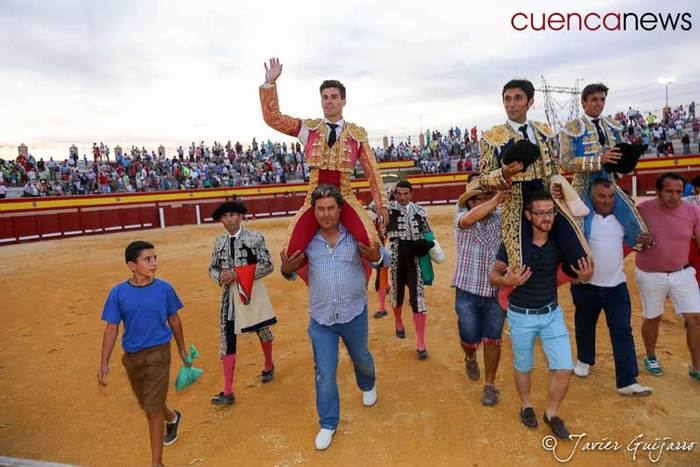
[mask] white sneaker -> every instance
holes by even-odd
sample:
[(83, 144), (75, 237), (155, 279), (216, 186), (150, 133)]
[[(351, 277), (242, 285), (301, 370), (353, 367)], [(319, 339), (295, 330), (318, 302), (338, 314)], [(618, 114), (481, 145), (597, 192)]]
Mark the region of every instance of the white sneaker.
[(378, 396), (377, 393), (376, 388), (376, 384), (371, 390), (367, 391), (363, 391), (362, 398), (364, 407), (370, 407), (374, 405), (377, 401)]
[(578, 376), (583, 378), (588, 376), (590, 371), (591, 365), (585, 363), (580, 361), (578, 359), (574, 367), (574, 374)]
[(325, 429), (326, 428), (321, 428), (315, 439), (315, 446), (317, 450), (325, 450), (331, 445), (333, 437), (335, 430)]
[(620, 394), (627, 396), (649, 396), (654, 390), (650, 387), (646, 387), (636, 383), (617, 389)]

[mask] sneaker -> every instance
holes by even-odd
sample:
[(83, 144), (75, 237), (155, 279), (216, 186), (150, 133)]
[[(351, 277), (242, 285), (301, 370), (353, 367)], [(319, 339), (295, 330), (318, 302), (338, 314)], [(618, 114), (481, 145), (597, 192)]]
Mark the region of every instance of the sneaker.
[(234, 394), (226, 395), (222, 392), (219, 393), (211, 398), (211, 404), (216, 405), (230, 405), (234, 404), (235, 400)]
[(377, 401), (378, 395), (377, 396), (376, 384), (371, 390), (362, 392), (362, 397), (363, 405), (366, 407), (370, 407), (374, 405)]
[(476, 357), (472, 360), (468, 360), (470, 359), (465, 358), (465, 369), (469, 379), (475, 381), (479, 380), (480, 376), (480, 371)]
[(315, 439), (315, 446), (317, 450), (324, 450), (328, 448), (331, 444), (335, 430), (321, 428), (317, 435)]
[(405, 330), (403, 329), (396, 329), (396, 336), (401, 339), (404, 339), (406, 336)]
[(418, 349), (416, 350), (417, 354), (417, 358), (420, 360), (426, 360), (428, 357), (428, 353), (426, 349)]
[(633, 383), (633, 384), (617, 389), (618, 393), (627, 396), (646, 396), (650, 395), (654, 390), (650, 387), (646, 387), (641, 385), (637, 383)]
[(644, 363), (644, 369), (649, 373), (655, 376), (659, 376), (663, 375), (663, 370), (658, 360), (655, 356), (649, 356), (644, 358), (643, 365)]
[(267, 370), (263, 370), (261, 374), (261, 382), (263, 383), (267, 383), (273, 380), (274, 378), (275, 366), (274, 368), (274, 364), (271, 369), (266, 371)]
[(163, 444), (166, 446), (170, 446), (177, 440), (178, 436), (179, 424), (181, 420), (182, 416), (181, 412), (177, 410), (174, 410), (176, 417), (173, 422), (166, 422), (166, 428), (164, 436)]
[(388, 312), (379, 310), (380, 311), (375, 312), (375, 314), (373, 315), (375, 319), (379, 319), (387, 316), (388, 314)]
[(578, 360), (577, 361), (574, 367), (574, 374), (579, 377), (584, 378), (588, 376), (590, 372), (590, 368), (593, 366)]
[(692, 365), (689, 365), (688, 370), (689, 368), (689, 375), (690, 377), (699, 381), (700, 381), (700, 370), (696, 370)]

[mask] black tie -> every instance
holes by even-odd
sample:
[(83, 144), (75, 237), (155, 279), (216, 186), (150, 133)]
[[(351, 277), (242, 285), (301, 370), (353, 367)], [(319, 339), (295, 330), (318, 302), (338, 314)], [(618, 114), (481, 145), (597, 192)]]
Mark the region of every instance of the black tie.
[(598, 118), (596, 118), (591, 120), (594, 124), (596, 128), (598, 134), (599, 144), (604, 145), (606, 141), (606, 137), (600, 125), (600, 119)]
[(326, 124), (331, 128), (330, 134), (328, 140), (328, 146), (331, 147), (335, 144), (336, 140), (336, 128), (340, 125), (329, 123)]
[(519, 127), (519, 131), (521, 132), (525, 140), (530, 141), (529, 137), (528, 136), (527, 129), (528, 125), (526, 124), (523, 125)]

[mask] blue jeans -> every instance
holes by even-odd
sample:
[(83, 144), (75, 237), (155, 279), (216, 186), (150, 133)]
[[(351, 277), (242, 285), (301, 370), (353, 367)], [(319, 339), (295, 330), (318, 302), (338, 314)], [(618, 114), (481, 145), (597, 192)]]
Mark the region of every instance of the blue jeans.
[(622, 283), (614, 287), (601, 287), (593, 285), (571, 285), (571, 293), (576, 310), (575, 315), (575, 328), (578, 360), (591, 365), (595, 364), (596, 325), (601, 309), (604, 310), (612, 344), (615, 367), (617, 388), (621, 388), (637, 382), (638, 367), (634, 342), (631, 326), (631, 303), (626, 283)]
[(316, 404), (319, 417), (320, 428), (335, 430), (339, 422), (340, 404), (336, 373), (338, 362), (338, 339), (342, 338), (353, 364), (358, 387), (363, 391), (370, 391), (375, 386), (375, 369), (373, 359), (368, 349), (368, 321), (367, 306), (364, 311), (350, 322), (328, 326), (322, 325), (311, 319), (308, 329), (308, 333), (311, 339), (313, 349), (315, 369)]
[(501, 309), (496, 297), (483, 297), (460, 289), (455, 287), (455, 309), (458, 316), (458, 325), (461, 342), (475, 347), (483, 340), (495, 344), (500, 344), (505, 317), (505, 312)]

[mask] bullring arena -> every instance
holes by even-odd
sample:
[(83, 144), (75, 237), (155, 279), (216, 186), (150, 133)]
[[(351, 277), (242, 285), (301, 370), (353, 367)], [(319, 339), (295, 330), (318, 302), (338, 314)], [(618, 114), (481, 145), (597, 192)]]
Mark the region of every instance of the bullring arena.
[[(318, 453), (312, 442), (318, 428), (314, 400), (313, 359), (307, 333), (307, 288), (300, 282), (288, 282), (279, 275), (279, 252), (285, 240), (289, 218), (256, 219), (246, 224), (264, 234), (278, 269), (265, 280), (280, 322), (274, 328), (276, 374), (273, 383), (262, 385), (258, 379), (263, 361), (256, 336), (244, 335), (239, 342), (235, 406), (224, 408), (212, 407), (208, 398), (220, 390), (221, 378), (218, 356), (218, 306), (220, 291), (207, 274), (213, 239), (223, 230), (219, 224), (191, 225), (0, 246), (0, 269), (3, 325), (0, 332), (0, 456), (94, 466), (141, 465), (148, 459), (147, 428), (120, 363), (121, 347), (114, 348), (107, 387), (99, 387), (96, 380), (104, 325), (99, 318), (109, 288), (130, 276), (122, 258), (125, 245), (136, 238), (154, 242), (159, 259), (159, 277), (172, 283), (186, 306), (181, 312), (187, 344), (194, 343), (202, 355), (194, 364), (206, 372), (197, 383), (177, 394), (172, 385), (168, 403), (184, 412), (178, 443), (164, 450), (167, 465), (243, 465), (248, 466), (335, 465), (558, 465), (553, 453), (541, 447), (549, 431), (542, 423), (536, 431), (523, 428), (518, 417), (519, 404), (512, 379), (512, 355), (507, 335), (496, 382), (502, 395), (498, 406), (487, 408), (480, 404), (482, 384), (467, 380), (457, 333), (451, 277), (454, 266), (453, 205), (427, 207), (431, 224), (449, 259), (435, 268), (437, 282), (425, 292), (429, 313), (426, 341), (430, 356), (425, 362), (416, 359), (412, 326), (407, 326), (408, 339), (400, 340), (394, 336), (393, 319), (370, 320), (370, 348), (376, 360), (379, 401), (373, 408), (363, 408), (348, 357), (343, 349), (338, 374), (341, 397), (341, 422), (331, 450)], [(700, 464), (700, 396), (697, 383), (687, 376), (688, 354), (682, 320), (675, 316), (669, 302), (661, 326), (658, 351), (667, 371), (659, 379), (642, 373), (641, 382), (655, 388), (648, 398), (625, 398), (616, 393), (611, 345), (604, 319), (598, 323), (597, 367), (586, 380), (574, 378), (561, 412), (573, 434), (584, 434), (578, 442), (558, 443), (556, 455), (574, 465), (614, 465), (627, 464), (688, 466)], [(538, 348), (533, 376), (533, 399), (539, 417), (544, 409), (548, 377), (543, 352)], [(634, 257), (630, 254), (625, 263), (633, 304), (633, 327), (638, 358), (644, 354), (640, 334), (641, 310), (632, 272)], [(558, 291), (573, 342), (573, 310), (567, 284)], [(671, 451), (666, 448), (694, 442), (694, 450)], [(376, 311), (376, 294), (369, 292), (369, 311)], [(173, 362), (171, 382), (179, 367)]]

